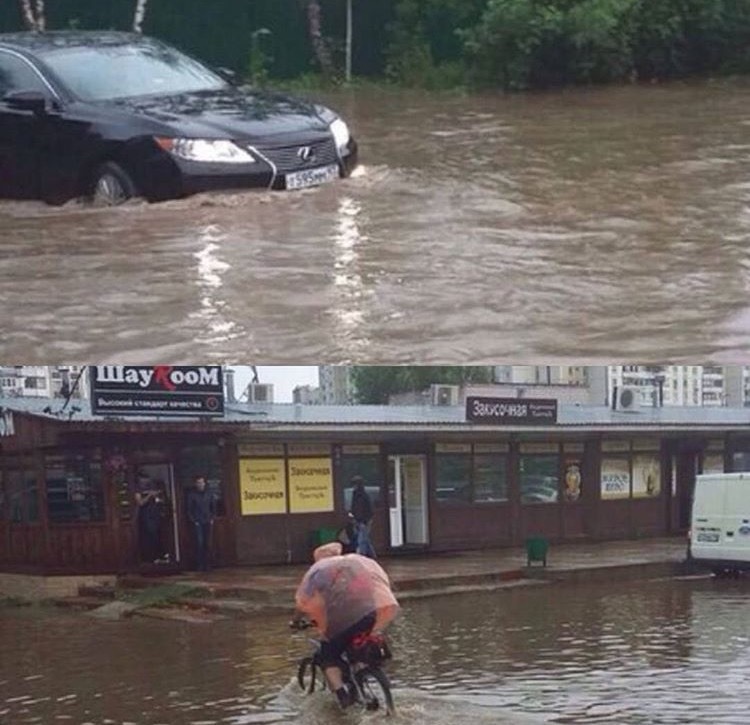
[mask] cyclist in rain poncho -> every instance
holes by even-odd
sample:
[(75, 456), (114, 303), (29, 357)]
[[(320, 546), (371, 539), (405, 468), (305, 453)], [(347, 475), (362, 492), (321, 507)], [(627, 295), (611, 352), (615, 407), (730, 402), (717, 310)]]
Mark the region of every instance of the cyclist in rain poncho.
[(331, 688), (336, 694), (343, 708), (351, 703), (351, 698), (343, 684), (341, 655), (355, 636), (372, 632), (382, 632), (398, 614), (399, 606), (392, 592), (387, 574), (375, 561), (357, 554), (342, 555), (342, 545), (336, 542), (319, 547), (314, 552), (315, 562), (305, 575), (296, 592), (296, 609), (311, 619), (321, 634), (321, 656), (326, 677)]

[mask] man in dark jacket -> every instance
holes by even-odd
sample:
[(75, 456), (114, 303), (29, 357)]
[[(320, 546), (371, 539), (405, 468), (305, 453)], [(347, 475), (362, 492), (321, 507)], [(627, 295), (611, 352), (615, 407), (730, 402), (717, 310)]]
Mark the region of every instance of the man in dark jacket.
[(198, 570), (207, 572), (210, 568), (210, 548), (212, 527), (216, 512), (216, 500), (214, 494), (207, 490), (205, 477), (199, 475), (195, 480), (195, 486), (188, 496), (188, 517), (193, 527), (195, 537), (196, 557)]
[(366, 490), (364, 481), (361, 476), (355, 476), (350, 480), (354, 487), (352, 497), (350, 512), (354, 519), (356, 538), (356, 553), (373, 559), (377, 558), (370, 537), (370, 531), (373, 514), (373, 506), (370, 498)]
[(141, 561), (148, 564), (163, 562), (163, 553), (161, 543), (161, 528), (164, 509), (164, 498), (161, 487), (152, 481), (149, 475), (143, 471), (139, 471), (137, 475), (137, 484), (135, 494), (135, 502), (136, 500), (140, 556)]

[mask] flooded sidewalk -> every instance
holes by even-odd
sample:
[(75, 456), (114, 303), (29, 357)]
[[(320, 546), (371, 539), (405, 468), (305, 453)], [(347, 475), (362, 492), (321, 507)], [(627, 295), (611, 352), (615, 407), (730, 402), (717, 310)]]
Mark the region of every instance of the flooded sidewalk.
[[(378, 560), (391, 578), (395, 588), (403, 594), (460, 585), (487, 584), (524, 578), (541, 576), (550, 580), (563, 579), (575, 572), (596, 572), (603, 570), (626, 568), (643, 569), (652, 566), (677, 566), (686, 559), (686, 539), (682, 537), (667, 538), (558, 545), (550, 544), (546, 568), (537, 562), (527, 567), (527, 556), (524, 548), (509, 548), (443, 553), (429, 553), (383, 557)], [(194, 574), (178, 577), (182, 581), (199, 583), (208, 591), (218, 594), (228, 591), (260, 591), (282, 593), (293, 590), (308, 567), (302, 565), (269, 567), (241, 567), (221, 569), (204, 575)]]
[[(468, 592), (520, 587), (567, 581), (579, 584), (668, 577), (685, 572), (685, 537), (663, 539), (555, 545), (550, 546), (546, 567), (537, 561), (528, 566), (526, 549), (513, 548), (444, 553), (429, 553), (384, 557), (379, 561), (390, 577), (396, 594), (401, 601), (427, 597), (437, 597)], [(192, 573), (166, 578), (170, 584), (187, 587), (187, 595), (175, 599), (176, 608), (171, 616), (192, 621), (198, 611), (224, 617), (251, 616), (272, 609), (291, 612), (295, 590), (307, 567), (303, 565), (223, 568), (206, 574)], [(119, 584), (129, 587), (145, 587), (155, 583), (154, 578), (124, 577)], [(168, 618), (170, 614), (161, 606), (159, 612), (143, 611), (138, 613)]]
[[(441, 553), (419, 553), (383, 557), (378, 560), (388, 574), (400, 601), (465, 593), (569, 582), (582, 585), (594, 583), (672, 577), (687, 571), (685, 537), (556, 545), (549, 545), (546, 567), (540, 561), (528, 564), (526, 550), (522, 547)], [(228, 618), (252, 617), (273, 611), (290, 613), (293, 609), (294, 593), (307, 565), (275, 565), (219, 568), (208, 573), (188, 572), (174, 575), (148, 576), (134, 574), (86, 579), (79, 587), (78, 578), (55, 577), (55, 587), (63, 590), (67, 578), (69, 593), (50, 597), (36, 596), (66, 608), (89, 611), (103, 618), (119, 619), (134, 615), (201, 624)], [(17, 593), (45, 591), (44, 577), (25, 577), (0, 573), (0, 598), (32, 599)]]

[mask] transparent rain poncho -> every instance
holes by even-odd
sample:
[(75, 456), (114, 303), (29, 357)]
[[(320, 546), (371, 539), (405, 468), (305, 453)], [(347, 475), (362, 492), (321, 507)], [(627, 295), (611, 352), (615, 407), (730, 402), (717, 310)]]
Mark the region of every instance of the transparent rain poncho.
[(330, 640), (372, 612), (376, 615), (374, 630), (382, 631), (396, 616), (399, 606), (391, 590), (387, 574), (374, 560), (355, 554), (348, 554), (322, 558), (313, 565), (305, 575), (296, 592), (296, 604), (298, 609), (313, 620), (322, 636)]

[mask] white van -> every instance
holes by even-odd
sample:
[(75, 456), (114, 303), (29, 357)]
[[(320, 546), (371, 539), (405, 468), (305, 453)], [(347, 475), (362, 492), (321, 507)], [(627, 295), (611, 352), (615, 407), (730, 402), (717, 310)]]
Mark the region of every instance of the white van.
[(717, 574), (728, 572), (735, 573), (744, 569), (750, 569), (750, 473), (714, 473), (697, 476), (693, 503), (689, 547), (689, 558), (712, 569)]

